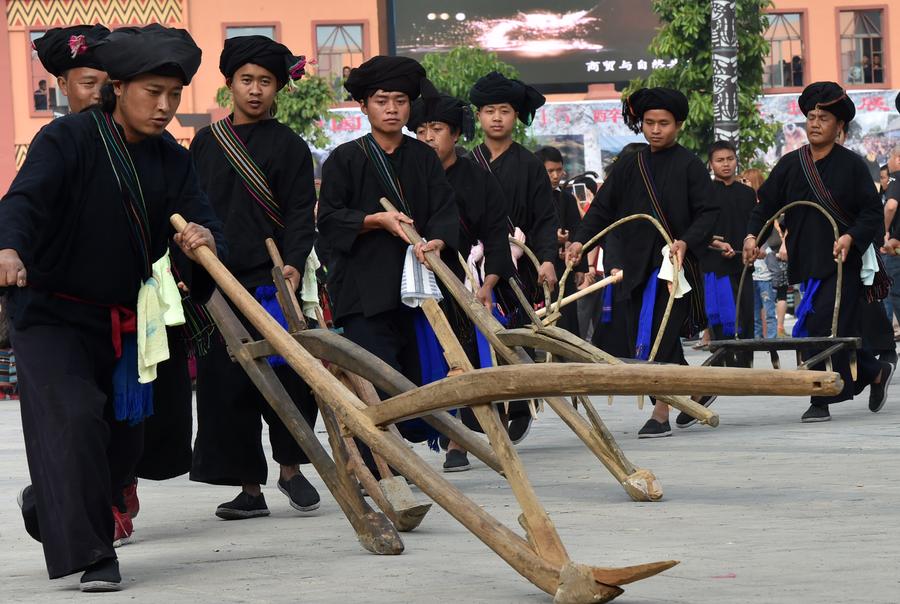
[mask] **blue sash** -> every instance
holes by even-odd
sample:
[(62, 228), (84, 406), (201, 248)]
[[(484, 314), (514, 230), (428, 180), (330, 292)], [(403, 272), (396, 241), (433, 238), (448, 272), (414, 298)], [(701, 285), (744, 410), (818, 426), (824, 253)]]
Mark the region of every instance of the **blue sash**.
[(635, 358), (641, 360), (648, 360), (652, 344), (651, 345), (654, 309), (657, 291), (659, 268), (655, 268), (651, 274), (643, 292), (641, 308), (639, 318), (637, 334), (635, 345)]
[(724, 337), (730, 337), (735, 335), (735, 321), (736, 311), (730, 278), (727, 276), (719, 277), (713, 272), (707, 272), (705, 276), (705, 308), (710, 326), (721, 325)]
[(610, 284), (604, 289), (602, 303), (601, 315), (600, 322), (603, 324), (608, 324), (612, 322), (613, 302), (613, 284)]
[(137, 333), (122, 334), (121, 340), (122, 354), (114, 366), (113, 375), (114, 409), (116, 421), (128, 421), (130, 427), (139, 424), (146, 418), (153, 415), (153, 383), (142, 384), (138, 382)]
[(813, 304), (814, 296), (821, 285), (821, 280), (812, 278), (807, 281), (803, 290), (803, 296), (800, 304), (797, 308), (796, 314), (797, 320), (792, 331), (792, 337), (808, 337), (808, 329), (806, 323), (809, 315), (813, 313)]
[[(289, 330), (288, 324), (285, 316), (276, 296), (277, 290), (274, 285), (266, 285), (257, 287), (254, 293), (254, 297), (260, 304), (285, 330)], [(273, 355), (266, 358), (268, 363), (272, 367), (285, 366), (287, 364), (284, 358), (278, 355)]]

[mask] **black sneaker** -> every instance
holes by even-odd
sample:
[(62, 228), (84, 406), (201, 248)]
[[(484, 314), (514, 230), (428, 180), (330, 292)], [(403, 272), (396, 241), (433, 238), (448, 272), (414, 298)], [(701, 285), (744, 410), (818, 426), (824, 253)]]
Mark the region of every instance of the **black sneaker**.
[(90, 566), (83, 574), (80, 580), (80, 591), (85, 592), (93, 593), (100, 592), (111, 592), (121, 590), (121, 577), (117, 559), (113, 558), (109, 558), (97, 562)]
[[(675, 421), (677, 427), (682, 429), (687, 428), (695, 424), (698, 420), (692, 416), (684, 412), (680, 412)], [(717, 395), (709, 395), (691, 399), (701, 405), (708, 408), (717, 398)]]
[(447, 451), (446, 459), (443, 465), (443, 472), (447, 473), (467, 471), (467, 470), (471, 469), (471, 465), (467, 457), (467, 453), (457, 449)]
[(310, 512), (320, 508), (320, 497), (317, 491), (301, 472), (287, 481), (279, 479), (278, 484), (278, 488), (282, 493), (288, 497), (290, 505), (296, 510), (303, 512)]
[(32, 485), (28, 485), (20, 491), (17, 497), (17, 502), (21, 510), (26, 531), (34, 540), (41, 542), (41, 538), (37, 514), (34, 494)]
[(879, 384), (872, 383), (870, 386), (869, 405), (869, 410), (876, 413), (882, 409), (887, 399), (887, 393), (892, 377), (894, 370), (894, 365), (886, 361), (879, 361), (882, 367), (881, 374), (881, 380)]
[(810, 405), (807, 411), (801, 416), (801, 422), (806, 423), (810, 423), (830, 421), (831, 419), (830, 412), (827, 405), (823, 406)]
[(216, 516), (225, 520), (237, 520), (271, 515), (267, 507), (264, 495), (262, 493), (255, 497), (243, 491), (231, 501), (224, 503), (218, 506), (215, 513)]
[(523, 441), (528, 434), (530, 430), (533, 420), (532, 416), (529, 414), (511, 419), (507, 429), (509, 437), (513, 444), (518, 444)]
[(645, 424), (638, 432), (638, 439), (655, 438), (668, 437), (672, 434), (670, 425), (668, 421), (660, 422), (651, 418)]

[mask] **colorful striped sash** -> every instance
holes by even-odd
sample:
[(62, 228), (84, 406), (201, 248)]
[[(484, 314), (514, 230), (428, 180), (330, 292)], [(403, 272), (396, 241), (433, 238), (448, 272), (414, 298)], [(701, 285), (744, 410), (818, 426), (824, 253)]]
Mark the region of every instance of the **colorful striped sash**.
[(149, 217), (138, 175), (122, 136), (109, 113), (92, 110), (91, 114), (95, 122), (121, 192), (124, 207), (141, 266), (142, 282), (146, 281), (152, 274), (152, 267)]
[(278, 203), (273, 194), (265, 174), (252, 158), (245, 144), (235, 132), (230, 116), (211, 124), (210, 128), (225, 157), (236, 173), (241, 179), (247, 191), (273, 223), (281, 229), (285, 226), (284, 218)]
[[(690, 252), (686, 251), (683, 268), (692, 287), (690, 299), (691, 303), (691, 312), (686, 320), (691, 323), (687, 326), (689, 334), (696, 334), (705, 327), (707, 322), (703, 289), (703, 278), (698, 264)], [(674, 241), (678, 239), (669, 224), (661, 203), (659, 194), (648, 161), (650, 152), (648, 148), (637, 153), (638, 166), (651, 204), (651, 213), (659, 221), (670, 238)]]
[(369, 160), (369, 164), (373, 169), (386, 195), (394, 205), (400, 209), (407, 217), (414, 218), (403, 192), (401, 183), (396, 175), (384, 150), (380, 147), (372, 134), (368, 133), (355, 141)]

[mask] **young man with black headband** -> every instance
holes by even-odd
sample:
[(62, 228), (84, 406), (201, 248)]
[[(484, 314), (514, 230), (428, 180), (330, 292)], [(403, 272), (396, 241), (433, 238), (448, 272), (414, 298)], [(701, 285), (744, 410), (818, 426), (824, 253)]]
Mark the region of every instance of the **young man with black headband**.
[[(510, 236), (524, 236), (524, 242), (535, 254), (541, 264), (536, 272), (529, 258), (522, 256), (517, 262), (517, 281), (530, 303), (543, 302), (542, 285), (546, 282), (552, 290), (556, 287), (558, 277), (554, 265), (558, 256), (558, 221), (554, 210), (550, 182), (542, 162), (535, 155), (513, 140), (516, 119), (529, 126), (536, 112), (545, 102), (545, 98), (535, 89), (518, 80), (507, 78), (497, 72), (492, 72), (477, 81), (470, 91), (469, 100), (478, 109), (477, 116), (485, 135), (485, 142), (474, 149), (473, 157), (478, 164), (496, 177), (504, 193)], [(517, 443), (524, 439), (530, 429), (532, 417), (526, 401), (512, 401), (509, 407), (509, 434), (512, 441)], [(528, 319), (518, 299), (504, 282), (497, 289), (498, 297), (511, 327), (525, 325)]]
[(91, 48), (108, 35), (110, 30), (101, 25), (78, 25), (69, 27), (51, 29), (32, 43), (42, 64), (47, 71), (56, 77), (59, 88), (67, 98), (70, 112), (77, 113), (93, 105), (99, 104), (101, 99), (100, 90), (107, 80), (107, 76)]
[[(759, 203), (751, 214), (743, 247), (744, 262), (752, 262), (758, 251), (756, 235), (768, 219), (786, 205), (797, 200), (811, 200), (822, 206), (837, 222), (840, 238), (835, 242), (831, 224), (815, 208), (797, 207), (785, 214), (790, 283), (806, 282), (803, 301), (797, 311), (798, 321), (794, 328), (794, 336), (825, 337), (831, 335), (831, 323), (836, 293), (836, 258), (844, 263), (837, 337), (860, 336), (860, 307), (864, 296), (872, 299), (887, 295), (886, 275), (873, 274), (878, 262), (872, 244), (884, 229), (883, 212), (878, 193), (864, 162), (858, 155), (837, 143), (840, 133), (855, 116), (855, 106), (841, 86), (832, 82), (817, 82), (806, 87), (797, 102), (806, 119), (808, 144), (782, 157), (758, 191)], [(840, 394), (827, 397), (812, 397), (810, 406), (800, 419), (804, 422), (819, 422), (831, 420), (829, 405), (853, 398), (867, 386), (871, 387), (869, 410), (878, 411), (884, 404), (893, 368), (890, 363), (878, 361), (867, 349), (857, 351), (857, 378), (851, 376), (849, 355), (845, 350), (832, 356), (833, 368), (843, 376), (844, 388)], [(811, 368), (822, 370), (824, 363)]]
[[(631, 221), (618, 229), (618, 257), (625, 277), (616, 288), (616, 297), (628, 301), (626, 317), (628, 340), (635, 358), (647, 360), (655, 341), (672, 287), (676, 297), (654, 361), (686, 365), (680, 337), (686, 331), (697, 333), (705, 324), (702, 283), (696, 258), (705, 251), (712, 237), (719, 210), (706, 167), (698, 157), (678, 144), (676, 139), (689, 110), (687, 99), (680, 91), (664, 88), (643, 88), (630, 95), (623, 105), (623, 119), (636, 132), (642, 132), (650, 145), (618, 161), (592, 203), (568, 249), (568, 260), (575, 263), (581, 256), (583, 243), (617, 219), (634, 214), (650, 214), (660, 221), (673, 243), (669, 248), (657, 229), (646, 221)], [(639, 439), (671, 436), (668, 404), (655, 403), (651, 417), (639, 432)], [(683, 276), (672, 275), (670, 257), (683, 267)]]
[[(122, 489), (142, 452), (140, 422), (152, 412), (152, 384), (141, 382), (144, 363), (136, 332), (150, 311), (138, 301), (156, 294), (154, 265), (166, 250), (174, 232), (168, 220), (176, 212), (193, 222), (174, 239), (191, 259), (202, 244), (223, 255), (221, 227), (198, 184), (188, 152), (163, 132), (178, 108), (182, 91), (199, 68), (201, 52), (186, 31), (154, 25), (118, 29), (96, 45), (94, 52), (113, 83), (102, 108), (62, 117), (44, 127), (31, 145), (27, 159), (0, 205), (0, 287), (14, 287), (10, 301), (13, 345), (16, 351), (21, 393), (22, 420), (36, 515), (30, 531), (42, 542), (50, 579), (82, 571), (82, 591), (111, 591), (122, 587), (114, 545), (116, 511), (123, 512)], [(189, 285), (200, 302), (213, 291), (213, 280), (198, 267)]]
[[(297, 290), (315, 239), (315, 192), (311, 154), (305, 141), (271, 115), (277, 92), (304, 74), (305, 59), (294, 56), (287, 47), (264, 36), (241, 36), (226, 40), (218, 65), (232, 96), (233, 113), (196, 134), (190, 149), (200, 182), (224, 224), (226, 241), (232, 253), (226, 267), (273, 314), (280, 315), (271, 276), (272, 262), (265, 244), (267, 237), (276, 240), (285, 261), (284, 274), (290, 286)], [(223, 340), (214, 337), (209, 352), (198, 360), (197, 393), (198, 428), (190, 479), (211, 484), (241, 486), (241, 492), (232, 500), (217, 506), (216, 516), (228, 520), (266, 516), (270, 513), (260, 485), (267, 483), (268, 469), (261, 442), (262, 418), (268, 425), (273, 458), (281, 466), (277, 486), (295, 510), (308, 513), (320, 507), (320, 495), (299, 469), (309, 459), (248, 376), (233, 363)], [(285, 363), (275, 361), (275, 372), (310, 425), (314, 425), (318, 410), (309, 387)], [(243, 321), (251, 335), (257, 332), (248, 322)]]
[[(318, 231), (331, 249), (328, 284), (335, 323), (344, 330), (345, 337), (362, 346), (418, 384), (423, 383), (423, 369), (416, 323), (425, 320), (420, 311), (401, 302), (401, 284), (408, 248), (412, 245), (417, 261), (424, 263), (424, 252), (445, 250), (455, 261), (460, 225), (455, 197), (437, 155), (428, 145), (402, 133), (410, 117), (410, 104), (421, 95), (431, 104), (439, 98), (420, 64), (409, 58), (378, 55), (352, 70), (344, 85), (371, 122), (372, 133), (336, 147), (323, 166), (318, 213)], [(398, 423), (401, 433), (410, 441), (437, 440), (437, 435), (420, 420)], [(410, 242), (400, 224), (413, 224), (426, 241)], [(380, 202), (382, 196), (390, 200), (397, 211), (385, 211)], [(367, 446), (359, 445), (365, 459), (371, 462)]]
[[(468, 259), (474, 278), (478, 280), (476, 298), (489, 309), (494, 309), (493, 288), (511, 276), (514, 270), (508, 243), (506, 214), (502, 205), (495, 202), (503, 196), (497, 181), (468, 158), (458, 156), (456, 147), (461, 135), (470, 140), (474, 133), (474, 121), (469, 103), (443, 94), (437, 102), (430, 103), (422, 99), (414, 101), (407, 128), (416, 133), (418, 139), (434, 149), (453, 188), (460, 215), (459, 251), (464, 259)], [(475, 367), (485, 366), (479, 355), (478, 336), (473, 325), (454, 301), (446, 300), (445, 308), (455, 332)], [(465, 450), (450, 440), (443, 471), (452, 472), (468, 470), (470, 466)], [(470, 409), (461, 409), (461, 418), (469, 426), (476, 428), (478, 424)], [(465, 279), (460, 263), (451, 259), (449, 264), (461, 279)], [(483, 258), (483, 263), (479, 265), (479, 256)]]

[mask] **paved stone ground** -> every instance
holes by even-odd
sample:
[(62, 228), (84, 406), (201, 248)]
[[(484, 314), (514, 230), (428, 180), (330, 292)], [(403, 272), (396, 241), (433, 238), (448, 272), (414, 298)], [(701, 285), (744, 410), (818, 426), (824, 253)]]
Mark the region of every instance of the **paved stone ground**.
[[(683, 563), (662, 575), (626, 587), (621, 604), (674, 603), (825, 602), (900, 603), (900, 387), (880, 414), (870, 414), (863, 400), (835, 406), (830, 424), (799, 424), (805, 401), (785, 398), (722, 398), (715, 404), (723, 420), (719, 429), (695, 427), (658, 441), (637, 441), (636, 432), (649, 412), (637, 410), (633, 399), (617, 398), (612, 408), (598, 400), (598, 408), (633, 463), (653, 470), (666, 490), (663, 502), (650, 504), (632, 503), (602, 467), (552, 413), (543, 414), (520, 449), (536, 488), (575, 561), (612, 566), (675, 558)], [(229, 524), (213, 517), (214, 506), (233, 497), (234, 489), (190, 483), (185, 477), (161, 483), (141, 482), (142, 511), (136, 522), (136, 541), (119, 550), (126, 590), (118, 594), (93, 596), (77, 592), (77, 576), (48, 582), (39, 546), (24, 534), (14, 496), (28, 482), (17, 403), (0, 402), (0, 602), (48, 602), (77, 601), (194, 603), (203, 602), (407, 602), (548, 603), (552, 600), (523, 579), (436, 505), (418, 531), (405, 535), (406, 553), (396, 557), (375, 557), (364, 552), (318, 477), (311, 478), (323, 495), (322, 508), (312, 517), (298, 517), (271, 483), (265, 490), (273, 516)], [(497, 476), (477, 462), (475, 470), (448, 477), (499, 519), (515, 527), (516, 506), (509, 490)], [(436, 467), (442, 458), (422, 447), (417, 450)], [(703, 358), (692, 352), (692, 365)]]

